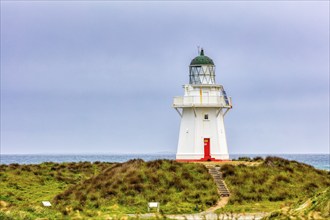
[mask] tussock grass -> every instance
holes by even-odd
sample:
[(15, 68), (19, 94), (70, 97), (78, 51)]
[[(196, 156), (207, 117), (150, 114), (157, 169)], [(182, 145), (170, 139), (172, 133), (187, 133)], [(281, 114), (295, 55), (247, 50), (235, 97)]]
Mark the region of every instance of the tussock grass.
[(33, 219), (45, 217), (52, 219), (62, 219), (62, 215), (59, 211), (41, 206), (41, 201), (51, 201), (55, 196), (71, 186), (87, 179), (88, 179), (104, 170), (114, 165), (113, 164), (101, 162), (91, 164), (90, 162), (68, 163), (57, 163), (47, 162), (42, 164), (22, 165), (16, 164), (4, 165), (0, 165), (0, 219)]
[(191, 164), (179, 163), (169, 160), (157, 160), (149, 162), (145, 162), (142, 160), (132, 160), (125, 163), (116, 165), (109, 169), (105, 170), (98, 175), (72, 187), (57, 196), (53, 200), (57, 207), (65, 213), (69, 206), (73, 211), (77, 210), (82, 211), (100, 209), (104, 211), (130, 213), (145, 213), (147, 210), (147, 202), (160, 202), (160, 208), (162, 213), (191, 213), (196, 211), (196, 205), (200, 211), (217, 203), (218, 197), (217, 190), (212, 178), (208, 173), (206, 168), (202, 165), (198, 164)]
[(319, 170), (309, 165), (276, 157), (267, 157), (261, 165), (252, 167), (243, 165), (234, 166), (229, 164), (224, 165), (221, 167), (226, 183), (230, 190), (231, 194), (228, 205), (228, 206), (218, 211), (225, 212), (231, 211), (240, 212), (248, 212), (265, 211), (265, 206), (268, 211), (272, 211), (284, 206), (286, 206), (296, 202), (303, 201), (311, 197), (316, 193), (330, 186), (330, 175), (328, 171)]
[(271, 213), (263, 219), (265, 220), (280, 219), (278, 220), (290, 219), (294, 218), (295, 219), (330, 219), (330, 187), (329, 187), (325, 190), (317, 193), (311, 198), (303, 202), (299, 202), (283, 209), (275, 211)]
[(236, 159), (231, 160), (233, 161), (238, 161), (253, 162), (260, 162), (265, 160), (261, 157), (259, 156), (253, 158), (247, 157), (239, 157)]
[[(97, 162), (63, 163), (45, 163), (34, 165), (21, 165), (17, 164), (5, 165), (0, 165), (0, 219), (35, 219), (39, 218), (56, 219), (104, 219), (111, 218), (115, 219), (123, 217), (125, 213), (139, 214), (147, 211), (147, 202), (161, 202), (161, 214), (171, 213), (191, 213), (201, 211), (215, 204), (218, 199), (217, 190), (212, 178), (202, 164), (186, 163), (179, 163), (168, 160), (159, 160), (147, 162), (140, 160), (132, 160), (125, 163), (115, 164)], [(307, 213), (308, 218), (327, 217), (330, 197), (329, 192), (322, 194), (330, 184), (330, 176), (329, 172), (316, 169), (308, 165), (275, 157), (269, 157), (263, 160), (259, 158), (248, 159), (254, 161), (241, 164), (231, 165), (229, 162), (221, 167), (227, 185), (231, 191), (231, 195), (228, 205), (217, 212), (270, 212), (290, 207), (288, 212), (279, 211), (272, 214), (280, 217), (290, 215), (305, 216), (301, 212)], [(53, 207), (41, 207), (41, 201), (52, 201)], [(297, 210), (305, 201), (309, 201), (308, 206)], [(254, 163), (253, 167), (248, 165)]]

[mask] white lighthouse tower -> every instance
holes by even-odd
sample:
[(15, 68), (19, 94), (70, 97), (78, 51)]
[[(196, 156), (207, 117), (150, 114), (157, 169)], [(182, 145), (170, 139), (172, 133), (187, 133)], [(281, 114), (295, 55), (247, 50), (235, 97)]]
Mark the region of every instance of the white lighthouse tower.
[(184, 85), (184, 96), (180, 97), (174, 97), (173, 108), (175, 108), (181, 117), (181, 121), (176, 160), (181, 161), (206, 161), (229, 160), (225, 129), (224, 124), (224, 117), (232, 106), (231, 98), (226, 95), (222, 85), (216, 84), (215, 77), (215, 66), (213, 60), (204, 55), (203, 49), (201, 49), (200, 54), (191, 61), (189, 68), (189, 84)]

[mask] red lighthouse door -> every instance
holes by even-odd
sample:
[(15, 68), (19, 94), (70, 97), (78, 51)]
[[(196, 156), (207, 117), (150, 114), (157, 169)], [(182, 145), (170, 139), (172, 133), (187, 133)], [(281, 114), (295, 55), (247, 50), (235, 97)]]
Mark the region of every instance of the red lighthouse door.
[(210, 138), (204, 138), (204, 159), (211, 159), (210, 150)]

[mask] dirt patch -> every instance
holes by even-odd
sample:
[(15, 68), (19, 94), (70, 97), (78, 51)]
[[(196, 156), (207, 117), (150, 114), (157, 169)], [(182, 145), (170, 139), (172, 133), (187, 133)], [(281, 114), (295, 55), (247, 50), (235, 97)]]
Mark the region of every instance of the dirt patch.
[(223, 207), (228, 203), (229, 199), (229, 197), (221, 197), (221, 198), (215, 206), (211, 207), (205, 211), (201, 213), (208, 212), (213, 212), (218, 209)]
[(0, 200), (0, 208), (5, 208), (9, 206), (9, 203), (6, 202), (2, 200)]

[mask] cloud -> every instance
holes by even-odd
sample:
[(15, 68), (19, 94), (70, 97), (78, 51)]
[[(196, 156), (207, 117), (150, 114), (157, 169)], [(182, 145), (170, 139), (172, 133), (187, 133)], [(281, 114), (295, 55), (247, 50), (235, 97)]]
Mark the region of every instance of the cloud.
[(217, 67), (217, 82), (223, 84), (228, 94), (233, 97), (234, 109), (226, 117), (229, 150), (233, 152), (310, 152), (312, 143), (316, 152), (327, 152), (329, 144), (328, 132), (329, 94), (329, 2), (131, 2), (1, 2), (1, 78), (2, 150), (7, 153), (30, 152), (110, 152), (118, 151), (139, 152), (175, 151), (179, 128), (179, 119), (171, 107), (172, 97), (183, 94), (181, 85), (188, 82), (188, 66), (192, 58), (197, 55), (197, 46), (203, 46), (206, 54), (214, 60)]

